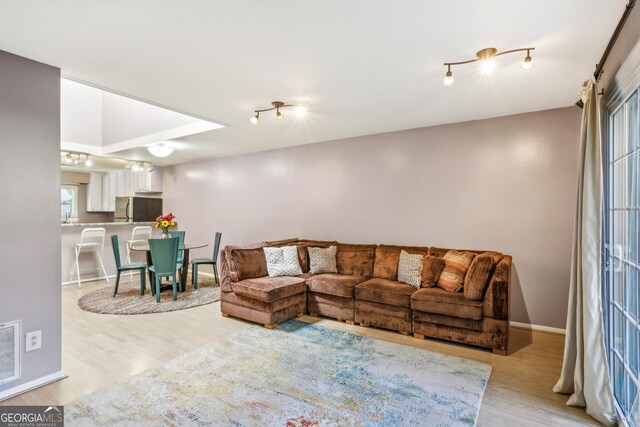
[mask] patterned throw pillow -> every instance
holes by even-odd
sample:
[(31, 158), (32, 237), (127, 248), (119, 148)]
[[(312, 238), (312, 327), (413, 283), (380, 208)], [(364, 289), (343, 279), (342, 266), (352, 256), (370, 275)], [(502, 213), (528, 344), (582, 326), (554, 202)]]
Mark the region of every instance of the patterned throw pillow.
[(326, 273), (337, 273), (336, 258), (337, 246), (333, 245), (325, 248), (319, 247), (308, 247), (308, 250), (310, 262), (310, 267), (309, 272), (313, 274)]
[(423, 262), (424, 256), (419, 254), (410, 254), (403, 250), (401, 250), (398, 266), (398, 281), (404, 283), (411, 285), (417, 288), (420, 288)]
[(465, 278), (465, 276), (476, 254), (469, 252), (462, 252), (454, 250), (449, 250), (443, 257), (446, 263), (444, 270), (442, 272), (438, 281), (438, 286), (450, 292), (459, 292), (463, 290), (463, 285)]
[(282, 247), (265, 247), (263, 248), (266, 260), (268, 275), (272, 277), (279, 276), (296, 276), (302, 274), (302, 270), (299, 262), (297, 246), (286, 246)]
[(424, 258), (422, 270), (422, 287), (427, 288), (436, 286), (438, 282), (440, 276), (446, 265), (446, 261), (442, 258), (437, 257), (428, 255)]

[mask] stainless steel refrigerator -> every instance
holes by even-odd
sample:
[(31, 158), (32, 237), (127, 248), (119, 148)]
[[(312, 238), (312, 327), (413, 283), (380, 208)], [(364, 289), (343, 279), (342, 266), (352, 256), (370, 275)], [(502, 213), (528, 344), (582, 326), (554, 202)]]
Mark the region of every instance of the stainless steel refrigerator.
[(136, 197), (116, 197), (115, 204), (115, 209), (114, 222), (149, 222), (154, 221), (158, 216), (162, 215), (162, 198)]

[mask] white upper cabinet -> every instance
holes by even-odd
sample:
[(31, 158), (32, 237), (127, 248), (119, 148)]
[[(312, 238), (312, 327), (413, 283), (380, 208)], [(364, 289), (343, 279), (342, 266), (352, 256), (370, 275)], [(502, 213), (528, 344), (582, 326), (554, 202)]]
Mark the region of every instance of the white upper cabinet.
[(162, 185), (163, 173), (163, 168), (155, 167), (152, 172), (140, 171), (135, 172), (127, 171), (133, 174), (134, 188), (135, 193), (158, 193), (163, 191)]

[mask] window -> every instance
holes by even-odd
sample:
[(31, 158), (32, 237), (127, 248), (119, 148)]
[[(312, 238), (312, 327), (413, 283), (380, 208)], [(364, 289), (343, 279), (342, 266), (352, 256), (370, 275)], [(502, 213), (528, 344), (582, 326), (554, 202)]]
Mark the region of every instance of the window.
[(75, 185), (61, 185), (61, 218), (64, 222), (70, 219), (77, 219), (78, 215), (78, 187)]
[(640, 282), (640, 249), (639, 245), (640, 215), (640, 123), (639, 108), (640, 88), (636, 88), (613, 109), (608, 112), (608, 147), (605, 164), (606, 188), (605, 194), (606, 208), (605, 224), (607, 255), (604, 294), (606, 309), (608, 357), (614, 395), (618, 413), (628, 425), (637, 425), (640, 408), (638, 399), (639, 375), (639, 344), (640, 340), (638, 286)]

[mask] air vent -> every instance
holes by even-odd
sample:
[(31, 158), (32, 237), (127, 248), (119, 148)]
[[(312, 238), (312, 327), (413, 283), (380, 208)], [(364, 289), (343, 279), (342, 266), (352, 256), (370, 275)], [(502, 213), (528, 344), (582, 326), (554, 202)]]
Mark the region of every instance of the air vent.
[(0, 324), (0, 384), (4, 384), (15, 380), (20, 377), (20, 321), (15, 321), (2, 324)]

